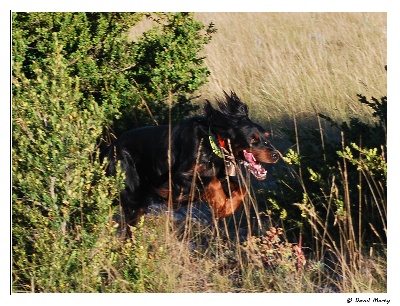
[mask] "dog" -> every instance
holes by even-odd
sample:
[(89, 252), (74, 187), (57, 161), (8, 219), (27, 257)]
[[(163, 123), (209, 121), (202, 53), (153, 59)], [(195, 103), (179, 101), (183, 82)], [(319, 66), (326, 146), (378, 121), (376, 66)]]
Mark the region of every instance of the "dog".
[(268, 174), (262, 163), (276, 163), (281, 155), (268, 141), (269, 134), (259, 125), (249, 119), (247, 105), (242, 102), (234, 92), (228, 93), (224, 92), (224, 100), (217, 99), (217, 107), (213, 107), (207, 99), (203, 111), (204, 115), (191, 118), (174, 126), (164, 125), (142, 127), (125, 132), (100, 154), (102, 159), (107, 158), (106, 173), (113, 176), (116, 172), (116, 165), (120, 161), (122, 171), (125, 172), (125, 189), (120, 192), (120, 199), (126, 222), (130, 226), (136, 225), (149, 205), (149, 199), (158, 198), (164, 200), (170, 199), (175, 209), (197, 200), (208, 202), (215, 218), (224, 218), (233, 214), (241, 205), (246, 195), (246, 189), (237, 178), (237, 171), (241, 163), (257, 180), (264, 180)]

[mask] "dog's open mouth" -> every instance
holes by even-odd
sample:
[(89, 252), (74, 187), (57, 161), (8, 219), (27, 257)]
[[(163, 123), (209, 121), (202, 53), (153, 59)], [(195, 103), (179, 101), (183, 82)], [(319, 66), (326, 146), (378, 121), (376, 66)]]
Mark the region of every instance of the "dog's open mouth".
[(245, 150), (243, 150), (243, 154), (245, 159), (245, 161), (243, 161), (244, 166), (259, 180), (263, 180), (266, 178), (267, 174), (267, 170), (265, 170), (262, 166), (256, 159), (252, 153), (248, 152)]

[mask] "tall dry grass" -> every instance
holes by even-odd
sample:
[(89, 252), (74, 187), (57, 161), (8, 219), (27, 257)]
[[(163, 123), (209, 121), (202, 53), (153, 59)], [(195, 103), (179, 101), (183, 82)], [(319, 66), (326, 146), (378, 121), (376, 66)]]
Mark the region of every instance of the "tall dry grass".
[(278, 129), (284, 124), (281, 119), (293, 115), (315, 118), (315, 113), (320, 112), (339, 120), (346, 120), (352, 116), (363, 116), (370, 113), (367, 107), (360, 107), (355, 94), (362, 92), (372, 96), (379, 96), (386, 91), (386, 73), (383, 67), (387, 64), (386, 45), (386, 13), (198, 13), (194, 16), (204, 23), (213, 22), (218, 30), (210, 44), (205, 46), (206, 63), (211, 72), (208, 84), (204, 85), (200, 91), (202, 97), (211, 99), (221, 94), (222, 90), (235, 90), (240, 97), (249, 104), (252, 118), (271, 124), (271, 128)]

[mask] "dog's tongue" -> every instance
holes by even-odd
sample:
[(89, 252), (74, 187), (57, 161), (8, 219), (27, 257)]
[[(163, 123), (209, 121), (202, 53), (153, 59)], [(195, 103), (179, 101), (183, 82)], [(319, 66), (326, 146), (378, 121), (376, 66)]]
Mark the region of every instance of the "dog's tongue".
[(248, 163), (247, 166), (253, 175), (259, 180), (263, 180), (266, 178), (267, 172), (261, 165), (261, 164), (257, 162), (253, 154), (244, 150), (243, 149), (243, 153), (245, 158)]

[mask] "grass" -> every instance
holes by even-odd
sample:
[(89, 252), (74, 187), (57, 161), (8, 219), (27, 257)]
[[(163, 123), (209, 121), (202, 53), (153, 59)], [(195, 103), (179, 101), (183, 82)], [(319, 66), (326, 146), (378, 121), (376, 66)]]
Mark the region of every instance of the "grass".
[[(366, 107), (360, 107), (356, 95), (361, 92), (366, 92), (371, 96), (378, 96), (387, 89), (386, 74), (384, 67), (387, 62), (386, 13), (208, 13), (195, 13), (196, 18), (205, 24), (214, 23), (217, 31), (210, 43), (206, 45), (204, 50), (205, 62), (211, 73), (209, 80), (198, 92), (200, 96), (197, 103), (203, 103), (204, 99), (212, 100), (221, 96), (223, 90), (233, 90), (249, 105), (252, 118), (268, 125), (273, 130), (280, 134), (282, 124), (292, 121), (293, 115), (314, 121), (316, 112), (328, 114), (337, 120), (347, 120), (353, 116), (369, 118), (370, 110)], [(130, 39), (134, 39), (154, 24), (148, 20), (144, 20), (130, 30)]]
[[(116, 233), (112, 234), (119, 258), (113, 262), (104, 259), (103, 276), (111, 284), (119, 283), (118, 292), (172, 292), (176, 293), (213, 292), (231, 292), (244, 293), (267, 292), (295, 293), (366, 292), (386, 292), (386, 254), (378, 253), (371, 248), (369, 254), (350, 248), (345, 244), (335, 245), (335, 240), (327, 233), (327, 237), (320, 239), (324, 234), (324, 220), (319, 219), (311, 210), (306, 212), (315, 231), (318, 243), (323, 243), (326, 249), (330, 249), (332, 257), (321, 260), (315, 256), (308, 256), (306, 261), (299, 240), (291, 241), (282, 229), (275, 228), (267, 221), (263, 219), (261, 231), (256, 225), (252, 232), (246, 225), (251, 217), (248, 213), (254, 199), (250, 197), (246, 203), (247, 208), (237, 213), (234, 218), (225, 219), (210, 225), (195, 223), (189, 220), (173, 223), (166, 213), (158, 215), (147, 215), (134, 231), (132, 239), (122, 240)], [(344, 231), (341, 241), (348, 238), (347, 233), (350, 229), (346, 225), (348, 220), (338, 220)], [(104, 292), (114, 292), (115, 288), (104, 286)], [(105, 253), (100, 249), (92, 248), (94, 253)], [(135, 275), (131, 278), (127, 277), (133, 268)], [(245, 233), (240, 239), (235, 233)]]
[(235, 90), (239, 96), (250, 105), (251, 117), (265, 124), (280, 136), (282, 125), (295, 114), (311, 120), (317, 112), (328, 114), (338, 120), (347, 120), (352, 116), (366, 117), (370, 113), (367, 107), (360, 108), (355, 94), (367, 91), (369, 96), (377, 96), (386, 91), (386, 74), (384, 68), (387, 62), (386, 55), (386, 13), (197, 13), (197, 18), (205, 23), (213, 22), (218, 30), (210, 44), (205, 47), (206, 64), (211, 72), (210, 81), (200, 89), (201, 99), (206, 98), (212, 99), (222, 94), (222, 90)]

